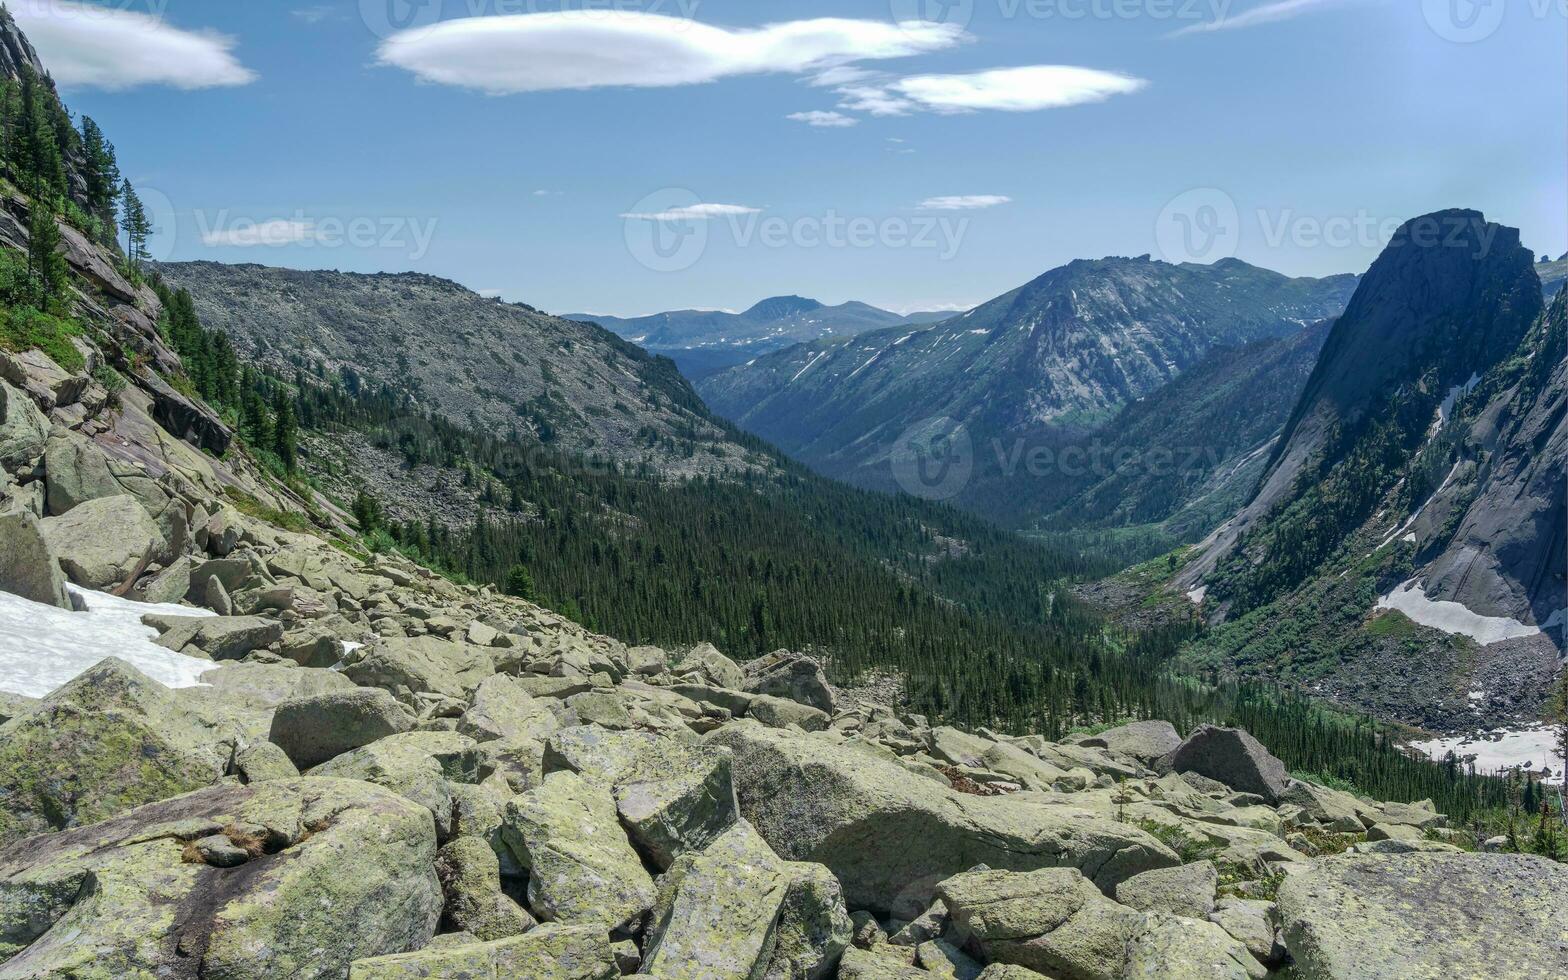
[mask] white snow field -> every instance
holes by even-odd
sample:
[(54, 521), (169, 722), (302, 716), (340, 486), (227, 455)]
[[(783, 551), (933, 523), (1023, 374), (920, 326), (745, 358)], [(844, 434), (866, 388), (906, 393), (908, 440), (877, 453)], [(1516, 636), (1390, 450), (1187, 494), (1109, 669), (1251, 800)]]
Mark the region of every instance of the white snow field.
[(1410, 747), (1437, 761), (1442, 761), (1451, 750), (1458, 758), (1475, 757), (1475, 767), (1478, 772), (1493, 772), (1516, 767), (1524, 767), (1539, 770), (1549, 768), (1553, 774), (1547, 783), (1562, 784), (1564, 761), (1557, 756), (1552, 731), (1544, 726), (1530, 729), (1509, 730), (1412, 743)]
[(1429, 627), (1451, 635), (1465, 635), (1484, 646), (1510, 639), (1540, 635), (1541, 631), (1538, 627), (1528, 626), (1508, 617), (1490, 617), (1479, 615), (1458, 602), (1432, 600), (1426, 596), (1422, 584), (1417, 580), (1411, 580), (1378, 601), (1376, 608), (1380, 610), (1391, 609), (1402, 612), (1417, 624)]
[(215, 668), (213, 661), (186, 656), (156, 645), (157, 631), (139, 622), (143, 615), (212, 616), (211, 612), (184, 606), (141, 603), (71, 586), (67, 588), (87, 606), (87, 612), (70, 612), (0, 591), (0, 691), (36, 698), (44, 697), (108, 657), (120, 658), (170, 688), (199, 686), (200, 675)]

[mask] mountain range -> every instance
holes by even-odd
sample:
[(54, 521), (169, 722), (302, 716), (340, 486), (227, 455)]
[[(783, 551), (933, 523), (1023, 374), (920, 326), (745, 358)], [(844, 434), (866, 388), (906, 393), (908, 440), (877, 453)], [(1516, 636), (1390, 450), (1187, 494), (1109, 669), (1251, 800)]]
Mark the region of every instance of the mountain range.
[[(698, 390), (713, 409), (828, 474), (873, 488), (920, 491), (898, 475), (911, 450), (960, 426), (973, 452), (972, 477), (953, 489), (955, 502), (1011, 523), (1033, 524), (1113, 473), (1116, 468), (1093, 456), (1101, 447), (1094, 434), (1219, 351), (1291, 337), (1341, 311), (1357, 281), (1355, 276), (1296, 280), (1231, 259), (1209, 266), (1168, 264), (1145, 257), (1073, 262), (962, 315), (923, 328), (905, 327), (799, 345), (699, 380)], [(1257, 449), (1255, 426), (1216, 439), (1211, 431), (1201, 443), (1165, 446), (1198, 461), (1183, 468), (1190, 495), (1198, 495), (1210, 476)], [(1256, 393), (1273, 404), (1280, 425), (1294, 394), (1271, 389)]]
[(692, 381), (793, 344), (833, 337), (851, 337), (878, 329), (923, 324), (947, 318), (949, 313), (915, 313), (903, 316), (853, 300), (833, 307), (798, 295), (767, 298), (742, 313), (714, 310), (682, 310), (631, 318), (583, 314), (564, 314), (565, 319), (593, 322), (652, 352), (671, 357)]

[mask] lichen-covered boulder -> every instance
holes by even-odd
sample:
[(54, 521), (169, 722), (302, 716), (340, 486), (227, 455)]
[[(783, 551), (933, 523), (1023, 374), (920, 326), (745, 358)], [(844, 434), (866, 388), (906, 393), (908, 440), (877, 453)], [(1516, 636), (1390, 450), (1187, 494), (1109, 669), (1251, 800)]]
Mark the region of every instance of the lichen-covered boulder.
[(617, 780), (614, 793), (619, 816), (633, 842), (660, 870), (668, 869), (683, 852), (703, 850), (736, 823), (739, 814), (732, 776), (731, 753), (725, 748), (664, 740), (646, 748), (628, 770)]
[(198, 652), (216, 661), (237, 660), (256, 650), (265, 648), (281, 640), (283, 633), (281, 624), (277, 621), (255, 616), (174, 617), (164, 621), (166, 629), (158, 639), (159, 645), (175, 651)]
[(742, 691), (746, 682), (746, 675), (740, 667), (711, 644), (703, 643), (695, 647), (681, 660), (676, 669), (681, 674), (696, 672), (717, 687), (735, 691)]
[(1061, 867), (1080, 867), (1104, 890), (1141, 871), (1180, 864), (1175, 854), (1148, 833), (1088, 811), (1021, 798), (964, 796), (864, 748), (737, 722), (709, 734), (704, 741), (733, 751), (733, 776), (742, 813), (782, 858), (825, 864), (839, 878), (850, 906), (912, 918), (926, 909), (938, 882), (977, 865), (1015, 870)]
[(529, 873), (528, 902), (531, 910), (543, 920), (571, 924), (602, 923), (609, 929), (634, 930), (654, 903), (654, 883), (619, 825), (614, 801), (609, 789), (591, 784), (574, 773), (562, 771), (550, 774), (539, 787), (509, 801), (504, 811), (503, 839)]
[(825, 731), (831, 723), (830, 715), (814, 707), (791, 700), (758, 693), (750, 702), (746, 716), (770, 728), (786, 728), (792, 725), (807, 731)]
[(775, 948), (764, 974), (764, 980), (824, 980), (833, 976), (840, 959), (850, 944), (853, 928), (838, 881), (827, 868), (819, 864), (788, 862), (783, 867), (788, 882), (786, 894), (775, 931)]
[(427, 808), (433, 817), (440, 839), (446, 841), (452, 834), (453, 807), (448, 777), (449, 769), (460, 769), (473, 742), (456, 733), (416, 731), (392, 735), (338, 756), (308, 772), (313, 776), (360, 780), (384, 787)]
[(307, 769), (320, 765), (342, 754), (362, 747), (386, 737), (410, 731), (417, 720), (412, 711), (385, 691), (377, 688), (356, 688), (289, 699), (278, 706), (273, 717), (269, 739), (284, 750), (297, 767)]
[(457, 731), (481, 742), (503, 739), (528, 738), (543, 740), (562, 727), (556, 710), (551, 709), (551, 702), (533, 697), (516, 678), (502, 673), (482, 679), (475, 689), (468, 709), (459, 719)]
[(345, 658), (344, 673), (359, 686), (383, 688), (405, 703), (414, 704), (418, 694), (438, 694), (465, 701), (484, 679), (495, 674), (494, 663), (488, 649), (453, 642), (430, 636), (392, 638), (356, 651)]
[[(430, 940), (440, 916), (441, 893), (433, 871), (436, 838), (427, 812), (382, 789), (362, 783), (307, 778), (241, 787), (218, 787), (142, 807), (99, 824), (23, 841), (0, 852), (0, 978), (78, 977), (96, 978), (185, 976), (261, 980), (274, 977), (341, 979), (354, 960), (421, 947)], [(232, 846), (216, 847), (219, 836)]]
[(227, 661), (201, 674), (199, 686), (176, 690), (172, 693), (183, 704), (202, 717), (204, 722), (215, 729), (235, 730), (247, 740), (264, 740), (268, 738), (275, 712), (279, 705), (294, 698), (356, 689), (354, 684), (340, 673), (324, 669), (309, 669), (273, 664)]
[(1046, 869), (1023, 873), (996, 871), (965, 872), (943, 882), (937, 891), (951, 915), (948, 936), (987, 961), (1015, 964), (1069, 980), (1106, 980), (1118, 977), (1125, 963), (1128, 944), (1142, 925), (1143, 915), (1106, 899), (1077, 869)]
[(40, 526), (50, 549), (57, 557), (65, 574), (76, 584), (88, 589), (107, 589), (123, 584), (167, 547), (163, 534), (145, 508), (133, 497), (124, 494), (99, 498), (82, 503), (63, 515), (43, 520)]
[(1218, 879), (1216, 868), (1211, 861), (1201, 861), (1173, 868), (1157, 869), (1142, 873), (1120, 883), (1115, 890), (1116, 901), (1126, 906), (1148, 912), (1159, 911), (1191, 918), (1206, 918), (1214, 909)]
[(570, 771), (597, 785), (609, 788), (635, 765), (638, 759), (659, 742), (659, 737), (649, 732), (608, 730), (595, 725), (582, 725), (565, 728), (552, 734), (546, 742), (543, 757), (543, 767), (546, 775), (556, 771)]
[(1460, 977), (1498, 978), (1568, 976), (1568, 867), (1534, 856), (1487, 854), (1412, 853), (1392, 855), (1349, 855), (1319, 860), (1304, 872), (1288, 876), (1279, 891), (1278, 912), (1287, 947), (1302, 980), (1438, 980)]
[(784, 699), (814, 708), (830, 716), (837, 708), (836, 699), (819, 664), (814, 660), (785, 650), (781, 650), (748, 663), (742, 668), (746, 678), (744, 690), (750, 693)]
[(499, 860), (490, 843), (481, 837), (461, 836), (445, 845), (438, 854), (436, 868), (445, 898), (443, 926), (449, 930), (466, 932), (485, 942), (491, 942), (522, 934), (537, 925), (532, 916), (502, 891)]
[(838, 980), (931, 980), (932, 976), (928, 971), (916, 968), (907, 961), (895, 956), (886, 955), (882, 946), (873, 951), (850, 947), (841, 958)]
[(1094, 748), (1103, 748), (1120, 755), (1129, 756), (1145, 762), (1152, 762), (1174, 751), (1180, 746), (1182, 739), (1173, 725), (1165, 720), (1135, 722), (1109, 729), (1094, 735), (1082, 737), (1076, 740), (1079, 746)]
[(355, 961), (348, 974), (349, 980), (497, 980), (501, 978), (525, 978), (529, 980), (613, 980), (620, 976), (605, 930), (590, 926), (569, 927), (548, 925), (516, 937), (488, 943), (441, 944), (416, 952)]
[(35, 516), (27, 511), (0, 512), (0, 592), (9, 592), (28, 600), (71, 611), (72, 606), (58, 558), (48, 543)]
[(1236, 790), (1261, 796), (1268, 802), (1277, 802), (1291, 780), (1283, 764), (1247, 731), (1202, 724), (1169, 757), (1170, 770), (1179, 773), (1195, 773), (1218, 781)]
[(1251, 955), (1246, 948), (1217, 925), (1209, 922), (1157, 913), (1146, 919), (1127, 947), (1127, 961), (1122, 974), (1123, 980), (1263, 980), (1269, 971)]
[(168, 690), (119, 659), (107, 659), (42, 700), (30, 711), (0, 726), (0, 845), (33, 834), (96, 822), (131, 808), (212, 785), (223, 775), (228, 753), (194, 714), (185, 710)]
[(281, 748), (268, 741), (244, 742), (236, 748), (230, 764), (230, 772), (247, 784), (282, 779), (296, 779), (301, 773)]
[(742, 820), (701, 853), (688, 852), (660, 879), (658, 900), (645, 949), (644, 972), (690, 980), (731, 980), (735, 978), (760, 978), (773, 956), (777, 941), (776, 929), (791, 881), (782, 862), (749, 824)]
[(18, 470), (44, 454), (49, 431), (49, 422), (27, 395), (3, 381), (0, 381), (0, 470)]

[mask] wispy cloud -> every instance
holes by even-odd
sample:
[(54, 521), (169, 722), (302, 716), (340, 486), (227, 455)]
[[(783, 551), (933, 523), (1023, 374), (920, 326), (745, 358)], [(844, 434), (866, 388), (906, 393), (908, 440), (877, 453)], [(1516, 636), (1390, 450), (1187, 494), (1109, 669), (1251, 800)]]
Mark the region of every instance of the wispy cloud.
[(1366, 0), (1277, 0), (1244, 11), (1233, 16), (1222, 14), (1217, 20), (1187, 26), (1168, 35), (1173, 38), (1197, 34), (1244, 29), (1289, 20), (1324, 9)]
[(336, 10), (333, 6), (324, 4), (294, 9), (290, 13), (293, 18), (309, 25), (317, 25), (335, 17)]
[(583, 10), (454, 19), (392, 36), (379, 47), (380, 62), (407, 70), (423, 81), (503, 94), (616, 86), (663, 87), (705, 83), (732, 76), (765, 73), (819, 74), (845, 68), (855, 61), (898, 58), (949, 48), (969, 37), (958, 27), (932, 23), (898, 24), (868, 20), (822, 18), (773, 24), (756, 29), (727, 29), (677, 17), (618, 10)]
[(700, 203), (657, 212), (649, 213), (624, 213), (619, 216), (624, 219), (663, 222), (694, 221), (704, 221), (722, 217), (735, 216), (759, 213), (761, 209), (737, 205)]
[(786, 118), (793, 121), (802, 122), (813, 127), (822, 128), (849, 128), (859, 124), (859, 119), (839, 112), (814, 110), (790, 114)]
[(249, 84), (258, 77), (233, 55), (234, 39), (215, 32), (182, 30), (165, 22), (163, 18), (137, 12), (63, 0), (10, 0), (9, 9), (49, 67), (52, 76), (64, 86), (83, 86), (115, 91), (147, 85), (165, 85), (186, 90)]
[(315, 223), (308, 221), (273, 220), (259, 223), (241, 222), (227, 228), (205, 232), (202, 238), (204, 245), (211, 247), (241, 247), (280, 246), (318, 239)]
[(1117, 95), (1136, 93), (1148, 84), (1145, 80), (1120, 73), (1067, 65), (1036, 65), (963, 74), (934, 74), (886, 78), (875, 83), (839, 87), (840, 109), (863, 112), (878, 116), (901, 116), (916, 112), (951, 114), (985, 111), (1036, 111), (1101, 102)]
[(918, 205), (918, 210), (931, 211), (949, 211), (985, 209), (1011, 203), (1012, 198), (1000, 195), (957, 195), (927, 198)]

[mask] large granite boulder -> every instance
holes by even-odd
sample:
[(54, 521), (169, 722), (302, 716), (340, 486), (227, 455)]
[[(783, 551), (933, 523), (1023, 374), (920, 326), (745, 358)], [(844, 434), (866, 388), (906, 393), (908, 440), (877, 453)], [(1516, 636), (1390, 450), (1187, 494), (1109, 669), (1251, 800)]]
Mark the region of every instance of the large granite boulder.
[(733, 783), (731, 753), (724, 748), (663, 740), (644, 750), (628, 770), (616, 781), (614, 793), (620, 819), (637, 848), (660, 870), (668, 869), (681, 854), (705, 849), (737, 822), (739, 811)]
[(601, 923), (608, 929), (634, 931), (655, 901), (654, 883), (619, 825), (613, 797), (608, 789), (591, 784), (573, 773), (563, 771), (550, 774), (539, 787), (511, 800), (504, 809), (503, 839), (529, 873), (528, 900), (530, 908), (544, 920), (569, 924)]
[(0, 512), (0, 591), (11, 593), (26, 599), (67, 610), (73, 609), (57, 556), (48, 543), (36, 518), (27, 511)]
[(389, 639), (357, 651), (347, 657), (344, 673), (360, 686), (383, 688), (405, 703), (414, 704), (418, 694), (438, 694), (465, 701), (485, 679), (495, 674), (494, 662), (487, 649), (453, 642), (430, 636)]
[(1212, 861), (1201, 861), (1177, 867), (1152, 870), (1135, 876), (1119, 884), (1114, 896), (1120, 904), (1143, 911), (1159, 911), (1191, 918), (1205, 918), (1214, 910), (1218, 880), (1217, 871)]
[(499, 980), (504, 977), (531, 980), (613, 980), (620, 976), (605, 930), (589, 926), (572, 927), (548, 925), (516, 937), (494, 942), (436, 946), (416, 952), (365, 959), (353, 964), (347, 980)]
[(49, 423), (27, 395), (3, 381), (0, 381), (0, 470), (18, 470), (43, 455), (49, 433)]
[(743, 669), (746, 678), (744, 690), (750, 693), (785, 699), (809, 706), (830, 715), (836, 710), (836, 699), (819, 664), (809, 658), (786, 651), (779, 651), (747, 663)]
[(791, 883), (782, 862), (748, 823), (738, 822), (702, 852), (683, 855), (659, 881), (659, 892), (646, 946), (644, 972), (690, 980), (730, 980), (734, 978), (761, 978), (777, 944), (776, 927)]
[(274, 713), (269, 739), (284, 750), (297, 767), (308, 769), (383, 738), (412, 730), (417, 719), (412, 711), (384, 690), (373, 688), (357, 688), (352, 690), (331, 692), (290, 699), (279, 705)]
[(1251, 955), (1246, 947), (1214, 923), (1155, 912), (1147, 918), (1128, 945), (1127, 961), (1122, 974), (1123, 980), (1263, 980), (1270, 972)]
[(742, 813), (782, 858), (824, 864), (840, 879), (850, 907), (893, 913), (910, 920), (924, 911), (938, 882), (977, 865), (1022, 871), (1054, 867), (1081, 867), (1101, 889), (1109, 889), (1135, 873), (1180, 863), (1175, 854), (1149, 834), (1094, 813), (1023, 797), (983, 797), (960, 794), (868, 749), (740, 722), (712, 732), (705, 741), (733, 751), (733, 777)]
[(462, 771), (472, 741), (456, 733), (433, 731), (413, 731), (388, 736), (338, 756), (310, 770), (312, 776), (361, 780), (379, 785), (427, 808), (434, 819), (439, 839), (445, 841), (453, 835), (454, 810), (448, 771)]
[(703, 643), (691, 650), (681, 661), (676, 669), (681, 674), (696, 672), (713, 685), (727, 690), (740, 691), (744, 688), (747, 678), (742, 668), (711, 644)]
[(108, 658), (0, 727), (0, 845), (24, 836), (101, 821), (131, 808), (212, 785), (223, 775), (228, 753), (195, 714), (183, 708), (170, 691), (122, 661)]
[(101, 977), (343, 978), (354, 960), (422, 947), (431, 939), (441, 914), (441, 892), (433, 870), (435, 838), (428, 812), (378, 787), (349, 781), (300, 779), (239, 787), (219, 787), (145, 806), (96, 825), (23, 841), (0, 852), (0, 978)]
[(166, 549), (167, 544), (159, 527), (143, 506), (133, 497), (124, 494), (88, 500), (61, 516), (48, 518), (41, 522), (43, 534), (66, 574), (75, 583), (85, 588), (104, 590), (122, 585)]
[(466, 932), (483, 941), (492, 942), (524, 933), (537, 925), (531, 915), (504, 892), (501, 884), (499, 859), (488, 840), (475, 836), (461, 836), (446, 844), (439, 853), (436, 868), (445, 898), (443, 927), (452, 931)]
[(1316, 861), (1309, 870), (1288, 876), (1279, 891), (1278, 912), (1286, 944), (1301, 980), (1443, 980), (1454, 978), (1548, 977), (1568, 975), (1568, 866), (1530, 855), (1410, 853), (1391, 855), (1348, 855)]
[(783, 869), (789, 883), (775, 932), (775, 948), (762, 980), (826, 980), (834, 975), (841, 957), (850, 944), (853, 928), (839, 882), (825, 866), (810, 863), (786, 862)]
[(282, 625), (275, 620), (252, 616), (170, 617), (163, 622), (166, 628), (158, 640), (159, 645), (174, 651), (206, 656), (216, 661), (237, 660), (256, 650), (264, 649), (281, 640), (283, 633)]
[(1078, 746), (1106, 749), (1117, 754), (1132, 757), (1145, 762), (1152, 762), (1174, 751), (1181, 745), (1182, 739), (1173, 725), (1166, 721), (1155, 720), (1130, 723), (1077, 739)]
[(1170, 770), (1179, 773), (1195, 773), (1218, 781), (1240, 792), (1255, 794), (1272, 803), (1278, 800), (1288, 787), (1290, 778), (1284, 764), (1246, 731), (1203, 724), (1191, 733), (1169, 757)]

